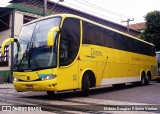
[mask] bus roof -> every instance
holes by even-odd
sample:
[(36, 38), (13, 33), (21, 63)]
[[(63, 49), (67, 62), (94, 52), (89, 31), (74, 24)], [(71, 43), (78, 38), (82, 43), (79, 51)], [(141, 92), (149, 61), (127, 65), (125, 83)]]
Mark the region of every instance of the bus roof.
[(57, 14), (44, 17), (37, 19), (23, 25), (25, 26), (32, 23), (42, 20), (43, 20), (54, 17), (59, 17), (57, 16), (62, 17), (72, 17), (80, 19), (86, 21), (90, 23), (93, 23), (94, 24), (102, 27), (110, 30), (118, 33), (123, 35), (127, 36), (136, 40), (138, 40), (147, 44), (154, 46), (153, 44), (148, 42), (136, 37), (130, 35), (117, 30), (107, 26), (100, 24), (90, 20), (76, 15), (70, 14), (64, 13), (66, 14)]

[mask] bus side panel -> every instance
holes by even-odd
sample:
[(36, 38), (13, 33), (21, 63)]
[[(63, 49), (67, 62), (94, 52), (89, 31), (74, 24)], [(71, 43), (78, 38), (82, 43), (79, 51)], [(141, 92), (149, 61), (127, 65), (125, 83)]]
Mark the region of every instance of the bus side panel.
[(129, 65), (125, 63), (117, 63), (116, 67), (117, 65), (117, 75), (116, 73), (117, 77), (117, 83), (123, 83), (127, 82), (127, 73)]
[[(82, 84), (81, 86), (82, 80), (82, 76), (83, 78), (84, 74), (87, 70), (90, 70), (95, 74), (93, 75), (97, 76), (97, 72), (96, 71), (97, 67), (96, 62), (92, 61), (79, 61), (80, 77), (79, 78), (79, 88), (81, 88)], [(95, 79), (96, 78), (98, 77), (95, 77)]]
[(63, 67), (62, 65), (58, 70), (58, 77), (57, 75), (59, 84), (59, 89), (60, 91), (64, 90), (77, 89), (78, 87), (79, 76), (78, 67), (78, 61), (75, 61), (74, 63), (69, 66)]
[(140, 74), (141, 70), (140, 65), (133, 64), (129, 64), (128, 66), (127, 77), (128, 75), (127, 80), (127, 82), (133, 82), (140, 81)]
[(104, 66), (103, 62), (98, 61), (97, 63), (97, 67), (96, 72), (97, 70), (96, 81), (96, 86), (100, 86), (100, 83), (103, 77), (103, 73), (105, 69), (104, 70)]

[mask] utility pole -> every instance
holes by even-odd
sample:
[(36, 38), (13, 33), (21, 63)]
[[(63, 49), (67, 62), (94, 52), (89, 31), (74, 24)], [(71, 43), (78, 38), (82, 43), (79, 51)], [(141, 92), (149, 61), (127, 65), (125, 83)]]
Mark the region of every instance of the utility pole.
[[(47, 6), (47, 4), (48, 0), (44, 0), (44, 13), (43, 11), (44, 14), (42, 15), (47, 16), (48, 15)], [(52, 11), (53, 9), (59, 2), (63, 2), (65, 0), (58, 0), (58, 3), (57, 1), (51, 9)], [(49, 16), (51, 14), (50, 12)]]
[(44, 9), (43, 16), (47, 16), (47, 4), (48, 0), (44, 0)]
[(56, 5), (60, 2), (64, 2), (64, 0), (58, 0), (58, 3), (57, 1), (51, 9), (50, 8), (51, 12), (48, 14), (51, 15), (52, 13), (52, 11)]
[[(14, 64), (13, 66), (14, 62), (14, 58), (13, 60), (14, 56), (14, 44), (12, 41), (11, 46), (11, 61), (10, 74), (10, 79), (9, 77), (11, 83), (13, 79), (13, 70)], [(14, 26), (15, 22), (14, 24), (15, 20), (15, 10), (13, 10), (11, 14), (12, 23), (11, 24), (11, 38), (14, 38)]]
[(134, 21), (134, 17), (133, 19), (128, 19), (125, 21), (122, 20), (121, 22), (124, 23), (122, 22), (127, 22), (127, 30), (129, 34), (129, 25), (130, 21)]

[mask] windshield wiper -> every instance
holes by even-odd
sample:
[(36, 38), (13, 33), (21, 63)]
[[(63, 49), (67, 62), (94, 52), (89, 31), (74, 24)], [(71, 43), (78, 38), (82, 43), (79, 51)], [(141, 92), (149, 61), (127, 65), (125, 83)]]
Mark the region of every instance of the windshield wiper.
[(22, 61), (23, 61), (24, 64), (24, 62), (24, 60), (25, 56), (27, 61), (28, 50), (29, 44), (29, 43), (28, 41), (27, 46), (27, 48), (23, 55), (21, 60), (19, 64), (18, 71), (20, 70), (21, 66), (21, 64), (23, 69), (23, 65), (25, 64), (22, 65)]

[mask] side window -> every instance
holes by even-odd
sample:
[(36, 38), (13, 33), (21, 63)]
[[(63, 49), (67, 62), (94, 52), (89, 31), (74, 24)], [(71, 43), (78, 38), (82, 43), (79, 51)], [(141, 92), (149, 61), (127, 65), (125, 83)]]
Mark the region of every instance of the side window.
[(75, 59), (75, 58), (77, 55), (79, 49), (80, 43), (80, 20), (72, 18), (66, 18), (64, 21), (61, 31), (60, 46), (60, 66), (65, 66), (71, 64)]
[(115, 39), (116, 45), (115, 45), (117, 49), (124, 50), (126, 51), (127, 50), (126, 47), (126, 37), (124, 35), (120, 34), (119, 34), (115, 32), (114, 35), (115, 33)]
[(111, 31), (106, 29), (90, 23), (83, 21), (83, 38), (82, 43), (85, 44), (91, 44), (103, 46), (108, 47), (115, 48), (116, 44), (115, 45), (115, 40), (114, 36), (115, 38), (114, 34), (115, 36), (114, 32)]
[(98, 42), (97, 43), (98, 39), (98, 30), (97, 26), (94, 25), (90, 23), (83, 21), (83, 41), (82, 39), (83, 44), (97, 44)]

